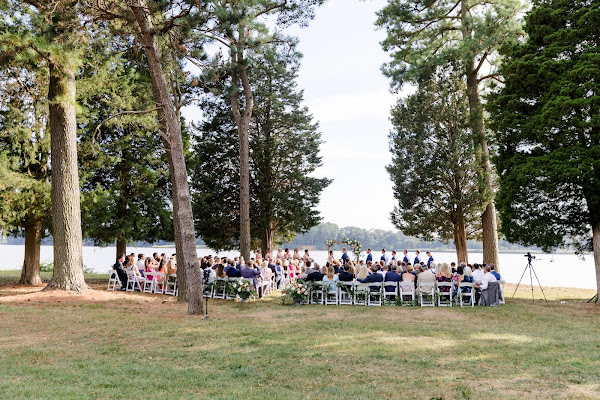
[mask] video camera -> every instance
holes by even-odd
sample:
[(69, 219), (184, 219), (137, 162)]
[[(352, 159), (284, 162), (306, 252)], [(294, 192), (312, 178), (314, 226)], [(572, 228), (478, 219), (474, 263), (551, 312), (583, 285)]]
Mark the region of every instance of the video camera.
[(526, 257), (527, 257), (529, 262), (531, 262), (532, 259), (536, 259), (536, 257), (531, 255), (530, 251), (529, 253), (528, 251), (526, 255), (523, 256)]

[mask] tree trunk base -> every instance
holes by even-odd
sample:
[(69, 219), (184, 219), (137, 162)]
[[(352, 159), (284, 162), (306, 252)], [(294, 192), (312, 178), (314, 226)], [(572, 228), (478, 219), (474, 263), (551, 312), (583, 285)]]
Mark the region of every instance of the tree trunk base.
[(67, 292), (80, 293), (85, 293), (89, 288), (85, 282), (80, 282), (60, 281), (53, 278), (42, 291), (62, 290)]

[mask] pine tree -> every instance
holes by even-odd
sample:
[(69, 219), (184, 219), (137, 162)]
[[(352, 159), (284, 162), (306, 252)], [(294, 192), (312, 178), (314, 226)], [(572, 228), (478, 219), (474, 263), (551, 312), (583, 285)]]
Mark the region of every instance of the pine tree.
[(527, 17), (526, 31), (529, 37), (525, 43), (514, 43), (506, 46), (506, 60), (501, 71), (506, 78), (505, 84), (494, 97), (490, 109), (499, 147), (497, 162), (501, 186), (496, 199), (502, 218), (502, 228), (508, 240), (526, 245), (539, 245), (546, 251), (565, 246), (574, 246), (578, 252), (593, 250), (596, 272), (597, 286), (600, 294), (600, 169), (600, 40), (600, 10), (597, 3), (580, 0), (537, 1)]
[(78, 170), (77, 171), (75, 79), (80, 62), (80, 52), (87, 39), (79, 17), (78, 0), (45, 2), (33, 0), (25, 1), (12, 0), (2, 3), (2, 17), (4, 22), (0, 31), (3, 60), (27, 60), (31, 62), (46, 63), (49, 75), (47, 100), (49, 105), (48, 120), (51, 150), (51, 170), (52, 230), (54, 242), (54, 273), (45, 290), (59, 289), (80, 292), (87, 290), (83, 274), (81, 220)]
[(110, 36), (110, 29), (106, 27), (95, 33), (93, 45), (89, 50), (81, 72), (78, 87), (79, 102), (83, 110), (78, 117), (81, 135), (79, 149), (80, 172), (82, 181), (82, 219), (85, 236), (93, 239), (97, 245), (108, 245), (117, 242), (116, 254), (126, 253), (126, 242), (139, 241), (173, 240), (172, 212), (169, 198), (171, 189), (167, 158), (162, 150), (155, 117), (143, 111), (153, 108), (149, 77), (140, 52), (124, 43), (115, 47), (107, 45), (111, 40), (114, 46), (119, 39)]
[[(302, 104), (302, 92), (297, 90), (296, 83), (299, 57), (293, 41), (289, 40), (278, 46), (274, 45), (267, 47), (262, 56), (249, 59), (248, 77), (255, 102), (253, 116), (249, 128), (250, 172), (250, 217), (253, 248), (261, 248), (263, 254), (271, 253), (275, 244), (291, 240), (298, 233), (305, 232), (320, 222), (319, 213), (315, 210), (321, 191), (331, 182), (326, 179), (321, 179), (310, 176), (321, 163), (319, 154), (320, 136), (309, 112)], [(199, 129), (199, 137), (194, 148), (197, 161), (192, 175), (195, 218), (198, 232), (209, 247), (217, 249), (235, 249), (239, 243), (239, 189), (237, 157), (240, 151), (236, 125), (226, 98), (209, 96), (204, 108), (208, 120)]]
[[(470, 0), (443, 0), (439, 1), (423, 0), (416, 1), (402, 0), (390, 0), (388, 5), (379, 12), (378, 25), (386, 29), (388, 36), (382, 43), (384, 50), (391, 52), (392, 61), (384, 66), (384, 73), (392, 79), (392, 86), (398, 90), (406, 83), (414, 83), (423, 72), (442, 65), (460, 63), (466, 83), (465, 95), (469, 101), (470, 127), (484, 175), (480, 177), (480, 190), (483, 197), (493, 190), (494, 180), (489, 154), (488, 143), (489, 139), (485, 129), (485, 121), (480, 95), (481, 86), (490, 79), (498, 79), (498, 74), (494, 67), (498, 48), (503, 42), (520, 34), (519, 12), (523, 9), (519, 0), (496, 0), (481, 2)], [(483, 243), (483, 262), (498, 264), (498, 243), (495, 205), (491, 196), (490, 201), (482, 215)]]
[(25, 252), (20, 283), (24, 284), (37, 285), (42, 283), (39, 272), (40, 252), (40, 241), (46, 233), (51, 213), (49, 167), (50, 136), (47, 131), (48, 105), (46, 99), (48, 80), (48, 71), (45, 66), (27, 62), (15, 62), (9, 64), (3, 63), (0, 67), (0, 231), (10, 234), (25, 236)]
[(392, 164), (387, 168), (394, 183), (394, 195), (399, 203), (391, 215), (392, 223), (405, 234), (418, 237), (423, 240), (432, 241), (436, 237), (447, 243), (451, 238), (455, 244), (458, 262), (468, 262), (467, 239), (474, 238), (480, 229), (479, 218), (489, 199), (482, 197), (478, 189), (478, 177), (481, 168), (475, 156), (474, 144), (470, 135), (468, 103), (464, 95), (464, 83), (457, 74), (455, 69), (439, 67), (430, 74), (419, 78), (417, 92), (398, 102), (392, 112), (392, 123), (394, 128), (390, 135), (390, 147), (393, 154)]
[[(210, 38), (226, 46), (229, 52), (225, 67), (231, 79), (228, 92), (229, 102), (238, 133), (240, 193), (239, 219), (240, 225), (239, 241), (240, 253), (245, 259), (249, 259), (251, 246), (250, 193), (250, 164), (249, 131), (255, 104), (254, 94), (252, 90), (253, 83), (249, 79), (250, 60), (253, 54), (260, 54), (269, 43), (282, 40), (271, 33), (267, 27), (266, 19), (276, 17), (279, 25), (288, 25), (294, 23), (306, 24), (307, 20), (312, 18), (315, 6), (322, 4), (324, 0), (292, 0), (288, 1), (270, 0), (261, 1), (251, 0), (208, 1), (214, 24), (201, 26), (200, 30)], [(218, 54), (217, 62), (221, 61), (222, 54)]]

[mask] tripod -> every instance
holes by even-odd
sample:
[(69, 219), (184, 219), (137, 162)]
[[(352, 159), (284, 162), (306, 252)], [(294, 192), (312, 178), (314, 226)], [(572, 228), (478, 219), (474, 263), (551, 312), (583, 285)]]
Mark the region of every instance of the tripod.
[(528, 262), (520, 279), (518, 284), (512, 297), (514, 298), (515, 295), (524, 276), (527, 270), (529, 270), (530, 280), (531, 284), (532, 298), (533, 303), (535, 301), (534, 296), (533, 278), (532, 273), (532, 271), (534, 276), (535, 274), (536, 280), (541, 290), (545, 300), (547, 301), (545, 294), (533, 267), (531, 260), (535, 258), (533, 255), (532, 257), (530, 253), (527, 253), (526, 257), (528, 258)]

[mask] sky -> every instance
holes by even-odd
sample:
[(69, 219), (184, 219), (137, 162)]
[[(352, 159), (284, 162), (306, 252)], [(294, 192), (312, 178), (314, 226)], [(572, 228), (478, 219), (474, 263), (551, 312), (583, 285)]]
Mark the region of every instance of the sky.
[(305, 28), (294, 27), (284, 31), (299, 38), (299, 50), (303, 54), (297, 87), (304, 90), (305, 104), (319, 123), (323, 141), (321, 152), (323, 166), (316, 171), (315, 176), (333, 179), (333, 183), (321, 193), (321, 201), (318, 207), (324, 222), (332, 222), (341, 226), (356, 226), (367, 229), (394, 229), (389, 217), (395, 203), (391, 181), (385, 167), (392, 161), (387, 137), (391, 128), (389, 120), (390, 109), (398, 96), (390, 94), (389, 81), (381, 72), (381, 67), (388, 59), (388, 55), (381, 49), (380, 42), (385, 38), (385, 32), (375, 28), (376, 12), (385, 6), (386, 0), (329, 0), (317, 10), (315, 19)]

